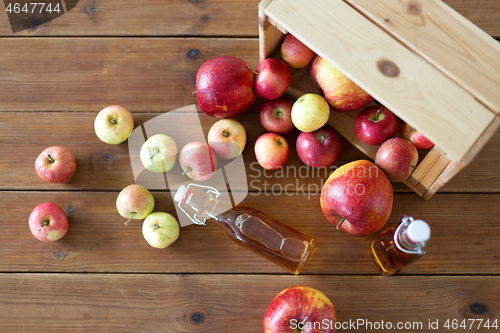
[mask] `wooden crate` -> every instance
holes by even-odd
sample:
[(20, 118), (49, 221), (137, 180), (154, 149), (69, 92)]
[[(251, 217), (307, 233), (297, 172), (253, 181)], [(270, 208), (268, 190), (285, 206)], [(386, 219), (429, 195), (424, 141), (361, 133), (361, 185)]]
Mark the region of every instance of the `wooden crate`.
[[(428, 199), (472, 160), (500, 125), (500, 44), (484, 32), (439, 0), (263, 0), (259, 5), (259, 33), (260, 61), (266, 58), (279, 56), (279, 49), (286, 33), (291, 33), (311, 49), (332, 64), (382, 104), (434, 142), (435, 146), (422, 158), (405, 184), (421, 197)], [(354, 121), (358, 112), (343, 113), (332, 111), (329, 123), (334, 129), (373, 160), (378, 147), (364, 144), (355, 136)], [(287, 93), (296, 98), (306, 93), (318, 91), (311, 80), (308, 67), (292, 71), (292, 83)]]

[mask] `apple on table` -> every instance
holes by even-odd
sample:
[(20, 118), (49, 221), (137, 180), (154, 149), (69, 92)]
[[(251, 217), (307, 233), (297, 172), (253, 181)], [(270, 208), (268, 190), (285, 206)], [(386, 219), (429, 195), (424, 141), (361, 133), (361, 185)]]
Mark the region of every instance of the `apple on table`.
[(261, 123), (267, 131), (283, 135), (283, 134), (287, 134), (293, 131), (295, 127), (292, 121), (291, 114), (293, 105), (296, 101), (294, 99), (285, 94), (274, 100), (265, 100), (261, 105), (259, 114)]
[(246, 132), (244, 127), (237, 121), (233, 119), (221, 119), (213, 124), (208, 133), (207, 140), (208, 143), (213, 152), (219, 157), (226, 159), (232, 159), (240, 155), (244, 150), (246, 143)]
[(281, 136), (275, 133), (267, 133), (262, 135), (256, 140), (254, 149), (257, 161), (264, 169), (271, 170), (275, 170), (280, 168), (285, 165), (288, 159), (289, 155), (289, 146), (286, 140)]
[(415, 146), (407, 140), (402, 138), (393, 138), (384, 142), (377, 151), (375, 158), (375, 164), (383, 170), (391, 182), (401, 182), (409, 178), (416, 166), (418, 161), (418, 152)]
[(196, 76), (196, 93), (198, 104), (201, 110), (208, 115), (218, 118), (228, 118), (236, 116), (247, 110), (255, 101), (256, 95), (253, 89), (254, 81), (254, 73), (250, 68), (247, 62), (237, 57), (227, 56), (218, 56), (208, 60), (199, 69)]
[(314, 52), (305, 45), (294, 36), (288, 32), (281, 46), (281, 58), (292, 68), (301, 68), (307, 66), (315, 56), (315, 52)]
[(128, 139), (134, 128), (134, 122), (131, 113), (123, 107), (118, 105), (112, 105), (114, 106), (109, 106), (101, 110), (96, 117), (94, 123), (94, 129), (97, 136), (103, 142), (110, 144), (119, 144)]
[(370, 145), (380, 145), (388, 139), (394, 137), (398, 128), (398, 121), (396, 116), (384, 106), (372, 106), (364, 109), (356, 115), (355, 124), (355, 132), (358, 138), (363, 142)]
[(62, 208), (58, 205), (53, 203), (43, 203), (34, 208), (29, 217), (29, 227), (34, 237), (41, 241), (47, 242), (59, 240), (61, 238), (68, 232), (68, 219), (66, 214)]
[(76, 162), (71, 152), (66, 148), (58, 146), (54, 146), (44, 149), (35, 160), (35, 171), (40, 178), (50, 183), (64, 183), (71, 179), (76, 170)]
[(411, 142), (418, 149), (428, 149), (434, 147), (434, 143), (427, 139), (423, 134), (412, 127), (407, 123), (404, 123), (403, 128), (403, 134), (404, 138)]
[(183, 170), (183, 174), (194, 180), (203, 181), (210, 179), (214, 175), (217, 168), (217, 157), (210, 147), (205, 143), (193, 141), (187, 144), (183, 147), (179, 155), (179, 163)]
[(313, 93), (309, 93), (299, 97), (292, 106), (291, 118), (293, 123), (296, 128), (303, 132), (311, 132), (320, 128), (326, 124), (330, 115), (330, 107), (327, 101), (321, 96)]
[(142, 230), (143, 236), (150, 246), (163, 249), (174, 243), (178, 239), (180, 232), (180, 228), (177, 220), (170, 214), (162, 212), (154, 212), (147, 216), (143, 223)]
[(123, 189), (119, 194), (116, 201), (117, 212), (123, 217), (128, 219), (125, 223), (127, 226), (132, 219), (144, 219), (153, 211), (155, 203), (154, 198), (148, 189), (138, 184), (132, 184)]
[(327, 101), (335, 111), (344, 112), (348, 112), (360, 109), (365, 107), (373, 101), (373, 97), (372, 97), (348, 78), (336, 68), (330, 64), (324, 59), (318, 55), (316, 55), (311, 63), (310, 70), (310, 75), (313, 81), (319, 85), (323, 92)]
[(335, 326), (337, 318), (335, 307), (327, 296), (317, 289), (307, 286), (297, 285), (285, 289), (276, 295), (268, 306), (264, 314), (263, 323), (264, 333), (294, 333), (299, 332), (330, 333), (334, 333), (336, 330)]
[(292, 78), (290, 69), (284, 61), (273, 58), (267, 58), (261, 62), (257, 68), (257, 76), (254, 81), (254, 92), (260, 97), (267, 100), (273, 100), (278, 98), (283, 95), (290, 85)]
[(322, 189), (320, 199), (320, 205), (326, 218), (338, 228), (354, 235), (367, 235), (378, 231), (387, 221), (392, 211), (393, 199), (393, 188), (391, 183), (385, 174), (374, 164), (367, 160), (358, 160), (343, 165), (332, 173), (325, 183)]
[(142, 146), (140, 150), (140, 159), (144, 167), (148, 170), (157, 173), (162, 173), (170, 171), (174, 167), (177, 157), (177, 146), (174, 140), (166, 134), (156, 134), (147, 139)]
[(296, 148), (299, 159), (305, 164), (311, 167), (328, 167), (334, 164), (340, 156), (341, 148), (341, 143), (339, 138), (335, 131), (329, 126), (326, 125), (321, 128), (312, 132), (302, 132), (298, 137), (296, 143)]

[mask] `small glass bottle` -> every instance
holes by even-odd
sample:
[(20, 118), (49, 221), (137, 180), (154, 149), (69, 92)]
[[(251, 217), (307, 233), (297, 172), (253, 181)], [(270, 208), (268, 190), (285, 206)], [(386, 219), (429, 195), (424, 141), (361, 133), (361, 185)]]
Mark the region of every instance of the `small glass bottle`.
[(233, 206), (226, 202), (219, 200), (220, 193), (215, 188), (193, 184), (189, 184), (187, 187), (183, 185), (178, 189), (174, 199), (178, 204), (179, 208), (196, 224), (206, 225), (206, 219), (214, 222), (224, 233), (228, 237), (240, 245), (272, 261), (296, 275), (300, 272), (314, 245), (313, 239), (254, 209), (237, 205)]
[(382, 231), (376, 239), (371, 243), (371, 255), (376, 267), (381, 274), (385, 276), (389, 276), (397, 273), (402, 268), (413, 263), (422, 257), (425, 253), (425, 246), (430, 237), (430, 228), (426, 222), (421, 220), (415, 220), (411, 217), (405, 216), (400, 224), (394, 225)]

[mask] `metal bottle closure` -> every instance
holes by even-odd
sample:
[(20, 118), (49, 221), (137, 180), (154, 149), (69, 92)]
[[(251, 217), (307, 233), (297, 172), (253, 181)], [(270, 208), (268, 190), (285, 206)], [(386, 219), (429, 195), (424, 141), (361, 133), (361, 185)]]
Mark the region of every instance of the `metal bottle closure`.
[(404, 216), (401, 223), (397, 228), (394, 234), (394, 241), (397, 248), (401, 251), (405, 253), (411, 254), (424, 255), (425, 253), (424, 248), (425, 250), (426, 241), (421, 242), (417, 243), (411, 242), (406, 235), (406, 231), (409, 225), (414, 221), (413, 217), (409, 216)]

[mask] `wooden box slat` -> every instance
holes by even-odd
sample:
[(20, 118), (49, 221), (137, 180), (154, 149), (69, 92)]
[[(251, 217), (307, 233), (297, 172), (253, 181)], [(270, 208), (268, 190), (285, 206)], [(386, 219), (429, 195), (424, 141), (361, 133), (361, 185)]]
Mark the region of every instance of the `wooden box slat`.
[(498, 60), (500, 53), (500, 44), (483, 31), (441, 1), (429, 0), (424, 0), (417, 2), (410, 0), (382, 0), (378, 1), (346, 0), (351, 5), (389, 33), (402, 43), (448, 76), (473, 95), (496, 114), (500, 114), (500, 64)]

